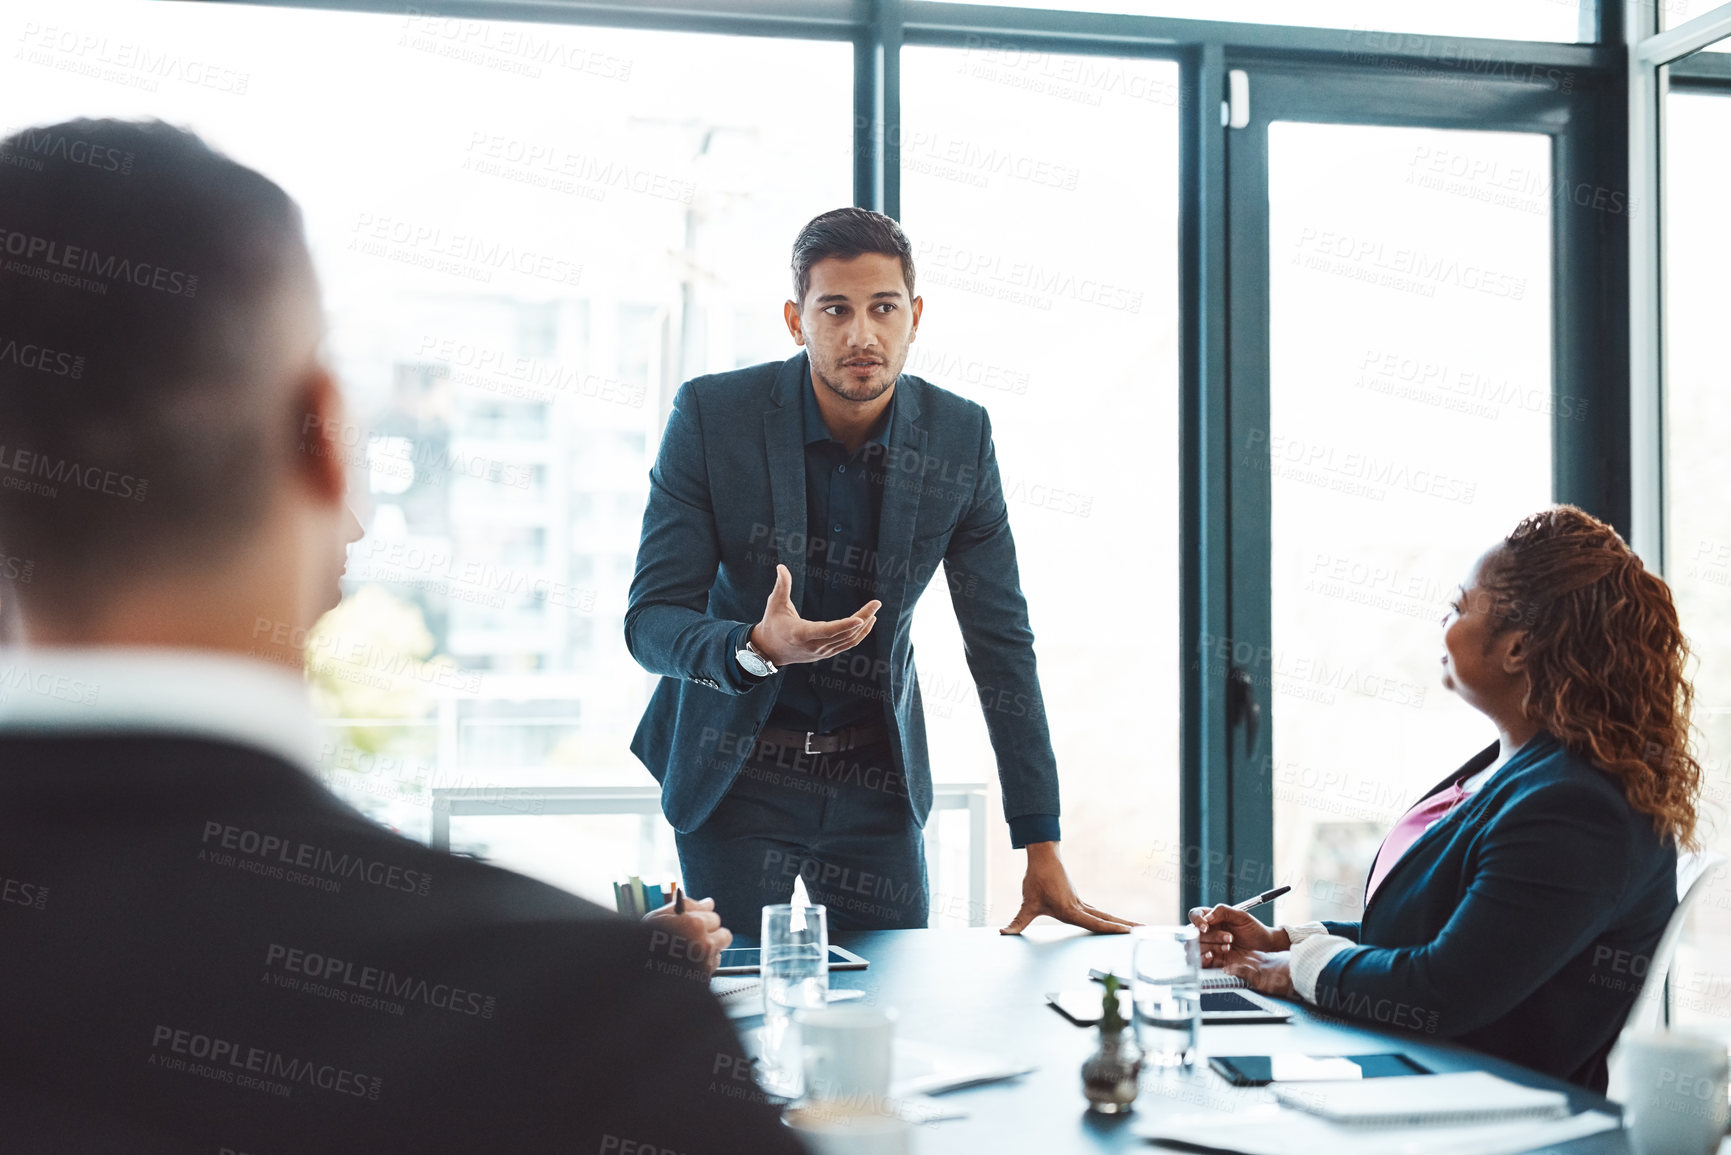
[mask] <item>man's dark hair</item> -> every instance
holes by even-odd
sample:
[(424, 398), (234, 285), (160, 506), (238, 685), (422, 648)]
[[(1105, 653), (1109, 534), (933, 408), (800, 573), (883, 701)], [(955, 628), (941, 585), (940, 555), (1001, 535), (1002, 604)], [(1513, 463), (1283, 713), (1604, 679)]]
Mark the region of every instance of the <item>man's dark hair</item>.
[(810, 269), (819, 261), (829, 258), (852, 259), (868, 252), (899, 258), (910, 300), (914, 294), (915, 272), (912, 246), (898, 222), (886, 215), (862, 208), (849, 207), (829, 211), (814, 218), (803, 227), (793, 244), (792, 259), (796, 305), (802, 308), (810, 283)]
[(286, 193), (267, 178), (219, 153), (189, 132), (164, 123), (82, 119), (20, 131), (0, 144), (0, 553), (32, 563), (31, 582), (15, 588), (23, 598), (74, 613), (131, 574), (218, 559), (257, 520), (293, 447), (295, 401), (284, 388), (280, 320), (286, 293), (313, 284), (299, 211)]

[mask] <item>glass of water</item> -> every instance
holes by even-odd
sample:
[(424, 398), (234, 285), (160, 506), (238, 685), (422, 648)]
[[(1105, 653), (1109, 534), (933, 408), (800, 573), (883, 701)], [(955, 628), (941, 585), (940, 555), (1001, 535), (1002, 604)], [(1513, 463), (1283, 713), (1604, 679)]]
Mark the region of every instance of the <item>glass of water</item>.
[(1136, 1041), (1144, 1054), (1144, 1067), (1191, 1071), (1196, 1064), (1201, 1016), (1200, 948), (1197, 929), (1190, 925), (1174, 926), (1142, 926), (1134, 929), (1131, 990)]
[(764, 1021), (760, 1054), (760, 1082), (769, 1094), (796, 1099), (803, 1091), (803, 1056), (794, 1011), (822, 1007), (827, 1003), (828, 981), (827, 911), (824, 905), (767, 905), (762, 910), (761, 977), (764, 999)]

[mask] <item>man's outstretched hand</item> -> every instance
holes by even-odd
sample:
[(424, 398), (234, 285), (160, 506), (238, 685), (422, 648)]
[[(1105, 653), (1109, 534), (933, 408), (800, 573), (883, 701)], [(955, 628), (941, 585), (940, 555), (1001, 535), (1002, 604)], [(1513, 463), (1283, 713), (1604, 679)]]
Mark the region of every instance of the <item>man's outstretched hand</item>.
[(785, 565), (778, 565), (776, 583), (767, 601), (763, 619), (752, 628), (748, 638), (757, 651), (777, 666), (815, 662), (855, 647), (870, 633), (882, 603), (875, 599), (867, 603), (851, 617), (828, 622), (810, 622), (801, 618), (791, 599), (791, 573)]
[(1119, 934), (1128, 932), (1135, 924), (1104, 912), (1082, 901), (1075, 892), (1059, 859), (1057, 842), (1040, 842), (1027, 845), (1028, 864), (1022, 887), (1023, 893), (1021, 908), (1013, 921), (1000, 930), (1000, 934), (1019, 934), (1037, 917), (1043, 914), (1097, 933)]

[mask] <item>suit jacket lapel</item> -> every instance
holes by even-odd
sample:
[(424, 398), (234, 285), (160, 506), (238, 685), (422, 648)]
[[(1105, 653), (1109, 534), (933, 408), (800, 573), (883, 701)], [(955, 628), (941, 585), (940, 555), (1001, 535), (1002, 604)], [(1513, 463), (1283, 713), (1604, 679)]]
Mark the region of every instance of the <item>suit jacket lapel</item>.
[[(1474, 756), (1424, 794), (1415, 806), (1429, 799), (1444, 789), (1482, 770), (1493, 762), (1499, 750), (1500, 742), (1492, 742), (1489, 746)], [(1405, 864), (1409, 862), (1421, 843), (1443, 826), (1440, 820), (1422, 833), (1408, 847), (1405, 853), (1392, 865), (1379, 886), (1377, 895), (1384, 893), (1392, 876)], [(1463, 807), (1473, 799), (1468, 798), (1458, 804), (1456, 809)], [(1367, 874), (1366, 889), (1368, 897), (1369, 879)], [(1364, 906), (1367, 913), (1370, 905), (1367, 901)], [(1373, 858), (1372, 871), (1375, 864)]]
[(778, 372), (770, 394), (771, 405), (764, 414), (767, 461), (773, 508), (773, 532), (771, 536), (778, 561), (789, 566), (792, 578), (791, 598), (795, 607), (801, 604), (806, 567), (804, 555), (784, 552), (782, 544), (791, 541), (805, 542), (807, 519), (802, 390), (810, 387), (808, 357), (803, 351), (786, 361)]
[(878, 572), (890, 580), (880, 584), (880, 597), (888, 604), (893, 593), (898, 604), (902, 585), (892, 580), (898, 576), (905, 577), (925, 475), (923, 467), (927, 450), (927, 432), (918, 422), (921, 411), (919, 381), (904, 374), (898, 381), (893, 416), (885, 459), (885, 483), (878, 530), (878, 553), (883, 563)]

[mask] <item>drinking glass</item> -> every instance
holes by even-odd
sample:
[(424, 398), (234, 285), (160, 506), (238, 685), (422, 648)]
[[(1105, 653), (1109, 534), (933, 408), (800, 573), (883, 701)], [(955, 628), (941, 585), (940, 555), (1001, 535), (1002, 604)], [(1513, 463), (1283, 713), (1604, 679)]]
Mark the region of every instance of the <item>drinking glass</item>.
[(764, 999), (764, 1022), (760, 1047), (761, 1082), (768, 1093), (794, 1099), (803, 1092), (802, 1051), (793, 1015), (797, 1010), (823, 1007), (827, 1003), (828, 973), (827, 909), (822, 904), (800, 906), (797, 917), (791, 904), (767, 905), (762, 910), (761, 977)]
[(1201, 1015), (1200, 949), (1197, 929), (1190, 925), (1174, 926), (1142, 926), (1134, 929), (1131, 991), (1136, 1039), (1144, 1054), (1144, 1067), (1191, 1071), (1195, 1066)]

